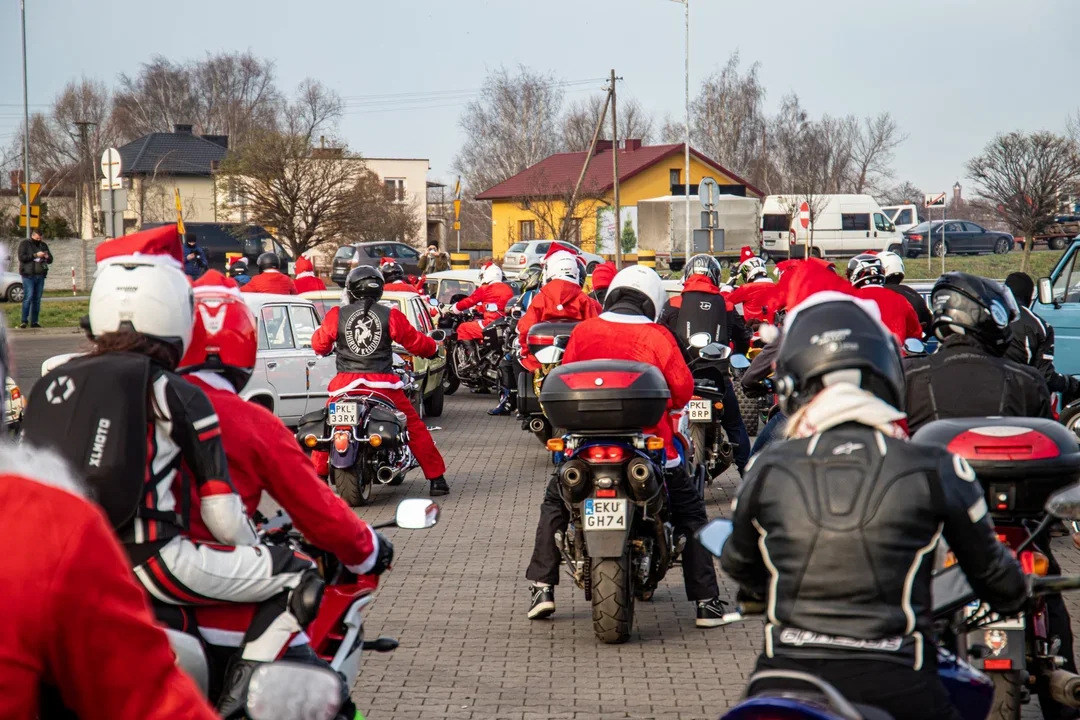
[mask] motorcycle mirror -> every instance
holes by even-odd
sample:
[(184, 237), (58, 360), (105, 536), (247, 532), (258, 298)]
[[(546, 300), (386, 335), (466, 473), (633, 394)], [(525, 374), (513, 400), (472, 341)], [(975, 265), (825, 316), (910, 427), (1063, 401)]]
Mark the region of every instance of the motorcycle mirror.
[(725, 360), (731, 356), (732, 352), (731, 347), (717, 343), (711, 343), (701, 348), (699, 352), (700, 357), (706, 360)]
[(313, 720), (332, 720), (340, 708), (343, 696), (341, 676), (329, 669), (303, 664), (282, 661), (259, 665), (253, 672), (248, 686), (245, 704), (248, 716), (254, 720), (290, 720), (301, 717)]
[(439, 505), (429, 500), (421, 498), (412, 498), (401, 501), (398, 506), (396, 512), (395, 524), (400, 528), (409, 529), (424, 529), (432, 527), (437, 524), (440, 512)]
[(560, 349), (565, 349), (568, 345), (570, 339), (570, 335), (557, 335), (554, 340), (554, 346)]
[(487, 303), (485, 306), (485, 310), (488, 312), (497, 312), (498, 308), (497, 304), (493, 303)]
[(690, 347), (698, 349), (706, 347), (711, 341), (711, 337), (709, 333), (703, 332), (699, 332), (690, 336), (688, 340)]
[(924, 354), (926, 351), (926, 346), (922, 341), (916, 338), (907, 338), (904, 342), (904, 350), (907, 355), (915, 355)]
[(751, 363), (749, 359), (744, 355), (738, 354), (731, 356), (730, 361), (731, 367), (741, 370), (744, 369), (749, 368)]
[(730, 520), (718, 518), (708, 523), (697, 531), (696, 536), (701, 545), (712, 555), (719, 557), (728, 538), (731, 534), (734, 526)]
[(428, 300), (429, 305), (433, 307), (438, 307), (440, 303), (439, 304), (439, 300), (435, 297), (429, 297)]
[(440, 329), (435, 329), (429, 333), (429, 337), (436, 342), (441, 342), (445, 340), (446, 334), (444, 330)]
[(1059, 519), (1067, 520), (1080, 521), (1080, 482), (1066, 487), (1052, 494), (1046, 501), (1045, 510), (1051, 515)]

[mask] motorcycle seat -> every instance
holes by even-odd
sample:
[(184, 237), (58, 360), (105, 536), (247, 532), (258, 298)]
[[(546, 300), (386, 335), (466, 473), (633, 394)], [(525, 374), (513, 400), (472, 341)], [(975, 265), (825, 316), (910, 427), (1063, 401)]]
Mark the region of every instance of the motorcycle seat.
[(299, 426), (302, 426), (313, 423), (320, 423), (325, 421), (327, 416), (327, 408), (324, 407), (308, 413), (301, 417), (299, 422)]

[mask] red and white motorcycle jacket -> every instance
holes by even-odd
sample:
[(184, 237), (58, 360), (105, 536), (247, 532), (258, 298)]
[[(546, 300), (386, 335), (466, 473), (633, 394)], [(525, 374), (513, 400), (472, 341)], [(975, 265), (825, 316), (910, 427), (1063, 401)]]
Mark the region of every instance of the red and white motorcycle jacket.
[[(455, 304), (453, 309), (457, 312), (462, 312), (479, 304), (483, 313), (484, 322), (490, 322), (503, 316), (505, 306), (509, 300), (513, 298), (514, 293), (511, 287), (505, 283), (499, 282), (493, 282), (479, 287), (468, 297)], [(497, 307), (497, 311), (488, 311), (486, 305), (493, 302)]]

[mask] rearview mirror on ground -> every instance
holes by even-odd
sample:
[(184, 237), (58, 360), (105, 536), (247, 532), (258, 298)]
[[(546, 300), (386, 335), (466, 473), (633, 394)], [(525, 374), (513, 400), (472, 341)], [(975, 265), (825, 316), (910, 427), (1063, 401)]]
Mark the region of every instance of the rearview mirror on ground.
[(440, 512), (439, 505), (429, 500), (421, 498), (410, 498), (402, 501), (398, 506), (396, 512), (395, 523), (399, 528), (410, 529), (424, 529), (432, 527), (437, 524)]

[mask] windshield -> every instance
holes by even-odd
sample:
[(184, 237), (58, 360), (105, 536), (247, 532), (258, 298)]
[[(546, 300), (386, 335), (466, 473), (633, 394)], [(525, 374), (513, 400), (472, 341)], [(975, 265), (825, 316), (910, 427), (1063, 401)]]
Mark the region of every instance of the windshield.
[[(927, 232), (931, 223), (926, 222), (922, 222), (908, 230), (909, 233)], [(939, 228), (941, 224), (941, 221), (934, 221), (932, 224), (935, 229)]]
[(335, 254), (335, 259), (347, 259), (352, 258), (356, 251), (355, 246), (347, 245), (339, 248)]
[(513, 252), (518, 253), (525, 252), (528, 244), (519, 242), (520, 243), (515, 243), (508, 248), (508, 252)]
[(469, 296), (475, 291), (476, 287), (474, 283), (466, 281), (449, 279), (443, 279), (439, 288), (437, 297), (440, 303), (445, 304), (450, 302), (453, 297), (460, 295)]
[(790, 220), (789, 216), (781, 214), (764, 214), (762, 217), (762, 231), (767, 232), (785, 232), (789, 230), (790, 226)]

